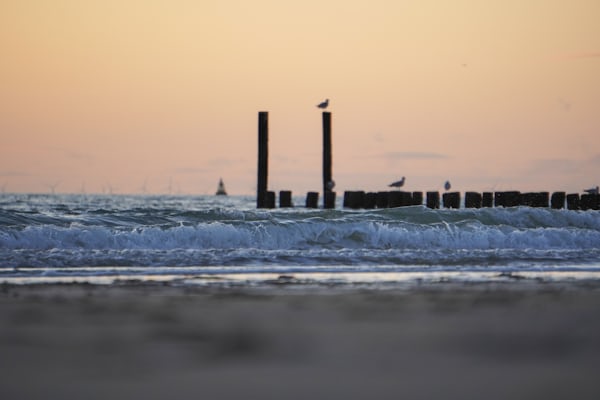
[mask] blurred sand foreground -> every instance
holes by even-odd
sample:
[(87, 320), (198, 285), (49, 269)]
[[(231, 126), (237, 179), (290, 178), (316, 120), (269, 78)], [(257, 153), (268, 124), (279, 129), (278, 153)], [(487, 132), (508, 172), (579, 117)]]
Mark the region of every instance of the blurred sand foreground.
[(548, 283), (515, 281), (506, 283), (474, 284), (433, 283), (407, 288), (386, 290), (285, 287), (243, 289), (179, 287), (165, 284), (96, 286), (83, 284), (13, 286), (0, 284), (0, 399), (324, 399), (600, 399), (600, 282)]

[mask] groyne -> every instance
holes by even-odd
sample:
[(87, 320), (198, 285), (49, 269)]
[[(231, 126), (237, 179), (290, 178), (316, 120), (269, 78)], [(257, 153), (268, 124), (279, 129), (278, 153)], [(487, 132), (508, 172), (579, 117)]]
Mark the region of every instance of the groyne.
[[(487, 192), (468, 191), (463, 194), (457, 191), (441, 193), (437, 191), (406, 191), (398, 190), (371, 192), (360, 190), (344, 191), (343, 208), (358, 209), (392, 208), (423, 205), (432, 209), (486, 208), (493, 207), (534, 207), (575, 210), (600, 210), (600, 193), (569, 193), (558, 191), (551, 193), (546, 191), (536, 192), (505, 191)], [(276, 208), (276, 192), (268, 190), (268, 111), (261, 111), (258, 115), (258, 168), (257, 191), (257, 208)], [(322, 115), (323, 127), (323, 177), (322, 181), (323, 209), (336, 208), (336, 192), (332, 190), (335, 186), (332, 170), (332, 117), (330, 112), (324, 111)], [(291, 190), (281, 190), (279, 194), (279, 204), (281, 208), (294, 207)], [(305, 208), (318, 208), (320, 192), (307, 192)]]

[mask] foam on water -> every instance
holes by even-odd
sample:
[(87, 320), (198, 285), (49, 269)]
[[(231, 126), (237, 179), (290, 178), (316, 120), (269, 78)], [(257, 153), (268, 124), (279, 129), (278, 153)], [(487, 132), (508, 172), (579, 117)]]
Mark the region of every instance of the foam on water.
[(378, 267), (394, 271), (419, 270), (423, 271), (524, 270), (596, 270), (600, 264), (600, 213), (595, 211), (575, 211), (528, 208), (432, 210), (420, 206), (366, 211), (290, 209), (256, 210), (251, 197), (205, 198), (182, 197), (36, 196), (13, 195), (0, 197), (0, 277), (23, 275), (25, 269), (43, 268), (50, 270), (87, 267), (101, 275), (102, 267), (157, 267), (166, 275), (176, 267), (193, 267), (197, 274), (211, 267), (228, 274), (234, 268), (252, 267), (254, 272), (283, 268), (283, 272), (304, 270), (315, 267), (330, 271), (375, 271)]

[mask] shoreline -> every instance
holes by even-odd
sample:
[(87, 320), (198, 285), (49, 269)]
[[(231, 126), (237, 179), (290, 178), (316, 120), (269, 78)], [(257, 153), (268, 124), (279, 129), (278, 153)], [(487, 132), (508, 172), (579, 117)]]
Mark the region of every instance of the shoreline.
[(587, 267), (583, 269), (573, 267), (566, 269), (544, 270), (535, 270), (495, 269), (491, 271), (473, 270), (451, 271), (434, 271), (408, 270), (394, 271), (382, 270), (365, 272), (347, 271), (328, 271), (306, 272), (302, 271), (236, 272), (228, 273), (207, 271), (198, 273), (197, 267), (179, 268), (169, 274), (162, 268), (157, 269), (156, 273), (140, 273), (146, 268), (116, 267), (94, 268), (94, 275), (90, 275), (88, 268), (47, 269), (43, 268), (24, 268), (0, 274), (0, 285), (54, 285), (67, 284), (118, 285), (123, 283), (152, 284), (198, 287), (253, 287), (281, 285), (290, 285), (300, 287), (320, 287), (347, 286), (351, 288), (404, 288), (409, 289), (423, 285), (432, 285), (440, 283), (468, 284), (508, 283), (517, 281), (547, 283), (600, 282), (600, 269)]
[(220, 399), (265, 398), (305, 399), (311, 397), (334, 399), (473, 398), (505, 399), (510, 398), (597, 398), (600, 392), (597, 374), (600, 369), (600, 280), (542, 282), (520, 278), (506, 281), (482, 283), (440, 282), (382, 288), (335, 286), (309, 287), (288, 282), (255, 286), (223, 287), (123, 281), (112, 285), (72, 284), (0, 285), (0, 397), (5, 398), (54, 399), (73, 398), (104, 399), (108, 398), (157, 399), (170, 396)]

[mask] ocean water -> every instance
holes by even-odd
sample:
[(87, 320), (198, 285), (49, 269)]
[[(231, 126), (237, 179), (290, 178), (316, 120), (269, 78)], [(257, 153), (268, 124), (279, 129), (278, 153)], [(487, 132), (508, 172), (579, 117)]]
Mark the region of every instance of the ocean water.
[[(557, 210), (524, 207), (445, 210), (432, 210), (422, 206), (369, 210), (326, 210), (298, 207), (287, 209), (258, 210), (253, 196), (234, 196), (222, 197), (66, 195), (39, 195), (5, 194), (0, 196), (0, 282), (18, 283), (71, 282), (111, 283), (124, 280), (161, 280), (196, 284), (229, 283), (250, 284), (254, 282), (368, 283), (431, 279), (475, 280), (482, 279), (512, 279), (526, 277), (553, 279), (572, 279), (600, 276), (600, 212)], [(296, 198), (294, 203), (302, 205), (304, 198)]]

